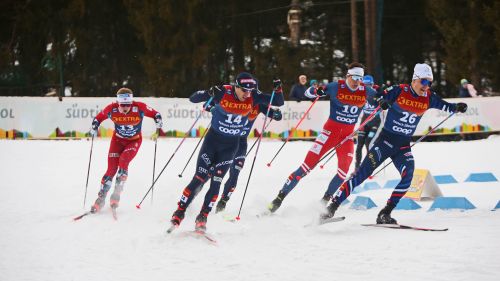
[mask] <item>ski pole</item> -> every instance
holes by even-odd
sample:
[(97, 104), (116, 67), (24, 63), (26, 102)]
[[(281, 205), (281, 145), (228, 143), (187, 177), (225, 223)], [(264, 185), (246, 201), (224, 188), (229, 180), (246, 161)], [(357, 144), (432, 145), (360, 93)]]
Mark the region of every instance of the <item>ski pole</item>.
[[(299, 126), (308, 114), (311, 109), (318, 100), (319, 98), (319, 96), (317, 96), (315, 100), (312, 103), (303, 116), (299, 121), (295, 127), (293, 128), (291, 132), (295, 131)], [(279, 149), (271, 160), (271, 161), (267, 163), (267, 166), (270, 167), (272, 163), (277, 156), (289, 140), (291, 138), (292, 134), (289, 134), (289, 135), (285, 141)]]
[(246, 195), (249, 184), (253, 170), (256, 159), (260, 146), (263, 135), (266, 127), (267, 117), (269, 113), (271, 106), (271, 104), (275, 94), (275, 90), (273, 90), (269, 103), (265, 117), (264, 116), (265, 119), (263, 123), (261, 133), (259, 137), (257, 145), (256, 152), (253, 159), (249, 175), (247, 181), (243, 196), (238, 213), (236, 217), (236, 220), (240, 220), (240, 216), (242, 208)]
[(188, 165), (188, 164), (197, 150), (198, 147), (204, 138), (209, 129), (210, 129), (211, 125), (210, 123), (207, 128), (204, 132), (194, 149), (183, 169), (181, 173), (177, 176), (182, 177), (182, 175)]
[(83, 208), (85, 208), (86, 202), (87, 191), (88, 187), (89, 175), (91, 163), (93, 147), (94, 134), (93, 136), (92, 134), (91, 143), (90, 153), (89, 160), (87, 174), (86, 181), (85, 192), (84, 197)]
[[(173, 153), (156, 178), (153, 182), (151, 186), (141, 200), (136, 206), (137, 210), (138, 208), (139, 210), (142, 203), (147, 196), (148, 194), (153, 188), (155, 184), (165, 169), (171, 161), (180, 147), (183, 143), (187, 137), (189, 133), (201, 117), (203, 112), (201, 109), (200, 113), (186, 133), (185, 135), (179, 144), (176, 148)], [(210, 98), (206, 103), (204, 107), (205, 110), (208, 105), (209, 105), (213, 98), (214, 97), (210, 97)]]
[[(153, 170), (152, 177), (152, 181), (154, 184), (155, 174), (155, 168), (156, 160), (157, 144), (158, 136), (159, 138), (160, 129), (157, 129), (155, 139), (154, 153)], [(154, 192), (153, 188), (151, 191), (151, 203), (153, 204)]]
[[(336, 155), (336, 149), (339, 147), (349, 139), (350, 139), (362, 128), (370, 121), (379, 113), (380, 106), (378, 106), (360, 125), (359, 127), (348, 136), (345, 138), (339, 143), (331, 150), (325, 155), (320, 159), (320, 162), (331, 154), (331, 155), (324, 163), (319, 166), (322, 170), (326, 164)], [(333, 154), (330, 153), (334, 152), (333, 153)]]
[[(432, 133), (441, 125), (447, 120), (455, 114), (455, 112), (453, 112), (444, 119), (430, 130), (429, 132), (422, 136), (414, 143), (410, 146), (410, 148), (412, 147), (423, 140), (424, 138)], [(376, 176), (377, 174), (383, 170), (389, 165), (393, 162), (392, 159), (391, 161), (382, 167), (382, 168), (372, 175), (372, 177)]]
[[(254, 147), (257, 143), (259, 139), (258, 137), (247, 152), (245, 156), (248, 156), (251, 151), (252, 151)], [(273, 119), (271, 119), (264, 129), (265, 131), (268, 128), (271, 123)]]

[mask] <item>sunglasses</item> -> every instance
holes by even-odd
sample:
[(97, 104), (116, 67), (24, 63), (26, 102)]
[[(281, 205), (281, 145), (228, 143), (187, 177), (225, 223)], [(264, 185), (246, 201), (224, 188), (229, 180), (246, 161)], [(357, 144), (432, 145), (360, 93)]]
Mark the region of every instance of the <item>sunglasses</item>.
[(420, 82), (423, 86), (427, 86), (431, 87), (432, 83), (433, 82), (427, 79), (423, 78), (422, 78)]
[(250, 89), (238, 86), (238, 88), (240, 88), (243, 92), (247, 93), (251, 93), (253, 90), (254, 89)]
[(351, 74), (351, 79), (355, 81), (362, 81), (363, 79), (363, 77), (362, 76), (352, 75)]
[(131, 104), (119, 104), (120, 107), (127, 108), (131, 107)]

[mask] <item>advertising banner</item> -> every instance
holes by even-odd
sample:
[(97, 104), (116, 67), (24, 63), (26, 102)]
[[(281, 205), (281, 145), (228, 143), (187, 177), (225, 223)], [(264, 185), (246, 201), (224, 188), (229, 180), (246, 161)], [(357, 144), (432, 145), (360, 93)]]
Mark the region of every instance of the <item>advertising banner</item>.
[[(107, 105), (115, 100), (115, 98), (87, 98), (69, 97), (60, 102), (57, 98), (49, 97), (0, 97), (0, 138), (45, 138), (68, 137), (84, 137), (89, 131), (92, 119)], [(315, 138), (321, 130), (329, 115), (330, 101), (317, 101), (305, 117), (305, 113), (314, 103), (307, 101), (301, 102), (287, 102), (280, 108), (283, 114), (283, 120), (271, 122), (264, 136), (274, 138), (287, 138), (291, 133), (291, 138)], [(154, 108), (162, 114), (164, 121), (163, 136), (182, 137), (187, 133), (191, 137), (200, 136), (210, 122), (211, 114), (207, 112), (202, 112), (202, 103), (194, 104), (183, 98), (136, 98)], [(500, 131), (500, 97), (485, 97), (483, 98), (457, 99), (446, 99), (451, 102), (465, 101), (468, 105), (468, 112), (457, 114), (445, 122), (435, 133), (449, 134)], [(442, 120), (449, 114), (435, 109), (429, 109), (425, 114), (418, 126), (415, 135), (422, 135)], [(142, 129), (144, 137), (151, 136), (155, 131), (153, 120), (145, 117)], [(111, 136), (113, 131), (113, 125), (111, 121), (107, 120), (101, 124), (100, 136), (105, 137)], [(250, 137), (258, 135), (265, 117), (261, 114), (257, 119)], [(192, 131), (186, 132), (196, 119), (199, 114), (203, 114)], [(304, 116), (304, 119), (298, 128), (294, 128)]]

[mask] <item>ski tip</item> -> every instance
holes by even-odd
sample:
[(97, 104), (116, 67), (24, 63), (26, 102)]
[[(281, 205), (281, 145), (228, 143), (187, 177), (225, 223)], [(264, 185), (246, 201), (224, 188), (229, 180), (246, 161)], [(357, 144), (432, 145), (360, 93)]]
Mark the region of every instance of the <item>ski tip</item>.
[(137, 210), (138, 209), (141, 209), (140, 205), (136, 205)]

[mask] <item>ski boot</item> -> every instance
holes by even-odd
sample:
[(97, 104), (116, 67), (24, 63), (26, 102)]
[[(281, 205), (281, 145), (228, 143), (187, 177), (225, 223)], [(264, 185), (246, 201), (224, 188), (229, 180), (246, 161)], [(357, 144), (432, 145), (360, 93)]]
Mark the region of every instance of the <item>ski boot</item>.
[(219, 201), (216, 206), (216, 213), (217, 213), (221, 212), (225, 210), (226, 204), (229, 199), (230, 198), (226, 196), (222, 196), (222, 197)]
[(178, 208), (173, 214), (170, 222), (175, 226), (179, 226), (183, 219), (184, 219), (185, 213), (185, 209), (181, 209), (179, 206)]
[(391, 202), (388, 202), (386, 206), (380, 211), (377, 217), (376, 222), (378, 224), (397, 224), (397, 222), (393, 217), (392, 219), (391, 214), (392, 210), (397, 206)]
[(334, 217), (335, 213), (339, 206), (338, 202), (334, 200), (327, 206), (326, 211), (327, 212), (320, 215), (320, 220), (322, 221), (327, 220)]
[(283, 200), (286, 196), (284, 192), (280, 191), (276, 198), (269, 204), (268, 209), (271, 213), (273, 213), (278, 210), (281, 205)]
[(196, 218), (195, 223), (195, 231), (198, 232), (202, 233), (206, 232), (206, 226), (208, 213), (203, 211), (202, 210)]
[(95, 202), (91, 207), (90, 213), (91, 212), (93, 214), (99, 212), (105, 204), (105, 200), (107, 193), (106, 191), (102, 190), (101, 189), (98, 193), (98, 197)]
[(328, 203), (332, 198), (332, 196), (328, 194), (325, 193), (320, 202), (326, 207), (328, 204)]
[(120, 196), (123, 190), (124, 185), (127, 178), (127, 171), (123, 169), (120, 169), (116, 178), (116, 183), (115, 188), (110, 198), (110, 205), (112, 209), (114, 209), (118, 208), (120, 199)]
[(98, 197), (95, 202), (91, 207), (91, 208), (90, 212), (94, 214), (95, 213), (99, 212), (105, 204), (105, 199), (107, 195), (107, 193), (110, 189), (112, 182), (112, 178), (109, 176), (104, 175), (101, 181), (101, 185), (100, 190), (98, 193)]

